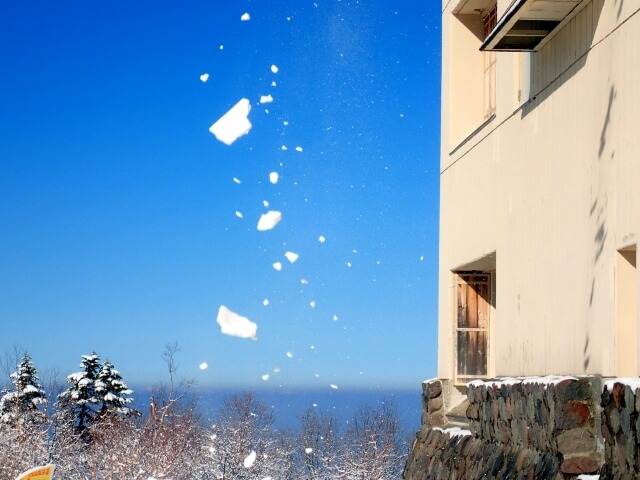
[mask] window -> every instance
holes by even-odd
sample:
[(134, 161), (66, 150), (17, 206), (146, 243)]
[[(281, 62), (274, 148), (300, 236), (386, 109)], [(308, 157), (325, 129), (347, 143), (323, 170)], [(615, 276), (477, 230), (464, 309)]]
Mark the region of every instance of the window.
[[(496, 52), (492, 51), (483, 51), (484, 75), (484, 120), (486, 120), (495, 114), (496, 108)], [(497, 23), (497, 8), (495, 4), (487, 12), (483, 19), (483, 33), (485, 39), (495, 27)]]
[(455, 335), (456, 347), (456, 380), (461, 383), (474, 378), (488, 377), (488, 361), (491, 302), (491, 273), (464, 273), (456, 273), (455, 300), (456, 331)]

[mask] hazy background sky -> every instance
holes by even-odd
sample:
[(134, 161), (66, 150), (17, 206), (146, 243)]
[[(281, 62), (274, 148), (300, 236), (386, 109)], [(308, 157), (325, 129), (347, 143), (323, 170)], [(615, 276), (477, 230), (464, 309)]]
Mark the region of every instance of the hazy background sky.
[[(4, 2), (0, 22), (0, 352), (10, 352), (16, 344), (29, 351), (40, 370), (58, 366), (65, 375), (77, 370), (81, 355), (94, 351), (113, 362), (128, 383), (153, 383), (167, 378), (161, 354), (167, 342), (179, 341), (178, 375), (195, 379), (201, 385), (260, 387), (419, 388), (419, 382), (436, 374), (438, 189), (440, 74), (440, 15), (438, 2), (330, 0), (69, 1)], [(229, 146), (220, 143), (207, 128), (244, 96), (252, 102), (250, 133)], [(257, 342), (223, 335), (215, 321), (221, 304), (259, 324)], [(257, 232), (256, 223), (265, 206), (282, 212), (283, 220), (271, 231)], [(292, 265), (283, 256), (288, 249), (301, 255)], [(274, 103), (259, 105), (260, 95), (272, 94)], [(272, 170), (281, 174), (278, 184), (268, 182)], [(282, 272), (271, 266), (282, 261)], [(247, 11), (250, 21), (239, 19)]]

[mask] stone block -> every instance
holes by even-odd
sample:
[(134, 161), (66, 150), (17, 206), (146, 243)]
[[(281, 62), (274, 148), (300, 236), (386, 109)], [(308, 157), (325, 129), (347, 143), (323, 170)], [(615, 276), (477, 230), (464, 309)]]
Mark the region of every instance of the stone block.
[(589, 419), (593, 417), (593, 413), (590, 406), (585, 401), (568, 401), (560, 406), (556, 411), (555, 422), (556, 429), (565, 430), (582, 427), (586, 425)]
[(437, 411), (442, 409), (443, 405), (443, 401), (442, 396), (437, 396), (439, 397), (430, 398), (427, 405), (427, 410), (428, 408), (429, 413), (434, 413)]
[(599, 461), (589, 456), (577, 456), (575, 457), (565, 458), (562, 462), (560, 469), (562, 473), (574, 475), (596, 473), (601, 466)]
[(563, 431), (556, 438), (558, 451), (564, 455), (575, 454), (582, 454), (595, 453), (597, 449), (597, 442), (595, 436), (587, 429), (582, 428)]

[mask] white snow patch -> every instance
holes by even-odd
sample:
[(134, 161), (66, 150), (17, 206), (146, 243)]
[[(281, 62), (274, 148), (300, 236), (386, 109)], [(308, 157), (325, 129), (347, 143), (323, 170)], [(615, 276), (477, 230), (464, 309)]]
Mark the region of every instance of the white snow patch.
[(282, 266), (281, 262), (274, 262), (272, 265), (275, 270), (280, 271), (282, 270)]
[(235, 214), (238, 218), (242, 219), (243, 218), (243, 214), (239, 211), (236, 211)]
[(281, 148), (281, 150), (285, 151), (287, 150), (287, 146), (286, 145), (282, 145)]
[(293, 353), (291, 352), (286, 352), (286, 356), (289, 358), (293, 358)]
[(352, 265), (353, 264), (349, 261), (346, 262), (347, 267), (351, 267)]
[(423, 262), (424, 260), (424, 256), (420, 256), (420, 261)]
[(330, 384), (330, 388), (336, 390), (338, 389), (338, 386), (335, 384)]
[(264, 104), (271, 103), (273, 102), (273, 98), (271, 94), (267, 94), (269, 95), (261, 95), (260, 98), (260, 104)]
[(305, 448), (305, 453), (307, 454), (311, 454), (313, 451), (313, 449), (309, 447)]
[(261, 215), (257, 225), (257, 231), (265, 231), (273, 229), (281, 220), (282, 218), (281, 212), (277, 211), (269, 211), (266, 213)]
[(600, 479), (600, 475), (598, 474), (593, 475), (589, 474), (580, 474), (579, 476), (578, 474), (577, 480), (598, 480)]
[(316, 303), (315, 301), (311, 301), (309, 304), (311, 308), (315, 308), (316, 307)]
[(271, 84), (272, 87), (276, 87), (277, 85), (275, 81), (272, 81)]
[(299, 256), (297, 253), (289, 251), (286, 251), (284, 255), (290, 263), (294, 263), (298, 260)]
[(289, 122), (287, 121), (283, 121), (283, 125), (286, 126), (290, 125), (289, 124)]
[(209, 74), (207, 73), (205, 73), (199, 76), (200, 80), (204, 83), (209, 79)]
[(206, 362), (202, 362), (199, 366), (200, 370), (206, 370), (208, 367), (208, 363)]
[(252, 126), (247, 117), (251, 108), (249, 100), (243, 97), (228, 111), (209, 128), (210, 132), (215, 135), (218, 140), (229, 146), (235, 142), (239, 137), (247, 134), (250, 130)]
[(273, 74), (277, 73), (279, 71), (278, 67), (275, 65), (271, 65), (271, 68), (270, 66), (272, 73), (275, 73)]
[(261, 379), (264, 381), (268, 381), (270, 377), (270, 375), (269, 374), (266, 374), (262, 375)]
[(241, 184), (241, 180), (236, 177), (233, 177), (233, 181), (237, 184)]
[(326, 239), (323, 235), (321, 235), (318, 237), (318, 241), (321, 243), (325, 243)]
[(277, 184), (277, 183), (279, 179), (279, 175), (277, 172), (273, 171), (274, 172), (270, 172), (269, 177), (270, 182), (273, 184)]
[(224, 48), (224, 45), (220, 45), (219, 48), (221, 50), (225, 49)]
[(307, 279), (303, 278), (301, 280), (301, 284), (306, 285), (310, 284), (309, 283)]
[(338, 321), (338, 316), (334, 314), (332, 318), (333, 318), (333, 321)]
[(269, 300), (265, 298), (262, 303), (263, 303), (264, 306), (268, 306), (270, 302), (269, 301)]
[(452, 427), (444, 429), (440, 427), (433, 427), (434, 430), (438, 430), (448, 434), (451, 436), (449, 437), (466, 436), (471, 435), (471, 431), (467, 429), (463, 429), (459, 427)]
[(299, 152), (302, 152), (303, 151), (302, 147), (298, 146), (294, 148), (296, 149), (295, 150)]
[(221, 328), (221, 333), (242, 338), (249, 338), (257, 340), (257, 324), (242, 316), (230, 310), (226, 306), (221, 305), (218, 312), (217, 321)]
[(249, 13), (245, 13), (240, 17), (241, 21), (249, 21), (250, 19), (251, 18)]
[(483, 381), (481, 380), (475, 380), (467, 383), (467, 385), (479, 386), (486, 385), (497, 387), (501, 387), (503, 385), (513, 385), (521, 383), (524, 384), (538, 384), (546, 386), (552, 385), (556, 385), (561, 382), (567, 380), (579, 380), (575, 377), (571, 376), (558, 376), (551, 375), (547, 376), (539, 376), (517, 377), (505, 377), (492, 380)]
[(243, 463), (245, 468), (249, 469), (250, 468), (254, 465), (256, 458), (256, 452), (252, 450), (249, 455), (245, 458)]
[(269, 206), (269, 202), (265, 200), (263, 200), (263, 206), (266, 208), (270, 207)]
[(620, 383), (626, 386), (629, 386), (632, 391), (637, 391), (640, 387), (640, 378), (632, 377), (622, 377), (618, 378), (613, 378), (608, 380), (604, 383), (603, 387), (610, 391), (611, 391), (616, 383)]

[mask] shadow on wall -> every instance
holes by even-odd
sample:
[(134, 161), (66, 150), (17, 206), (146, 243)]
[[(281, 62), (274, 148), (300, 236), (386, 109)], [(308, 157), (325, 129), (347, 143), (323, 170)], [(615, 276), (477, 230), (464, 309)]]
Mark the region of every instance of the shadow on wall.
[[(531, 63), (529, 83), (530, 87), (530, 100), (522, 107), (522, 119), (532, 112), (579, 71), (584, 67), (593, 42), (601, 13), (605, 3), (604, 0), (593, 0), (588, 7), (584, 8), (567, 24), (539, 52), (531, 54)], [(580, 35), (581, 29), (571, 28), (572, 23), (583, 22), (590, 27)], [(586, 21), (586, 15), (591, 16), (590, 21)]]

